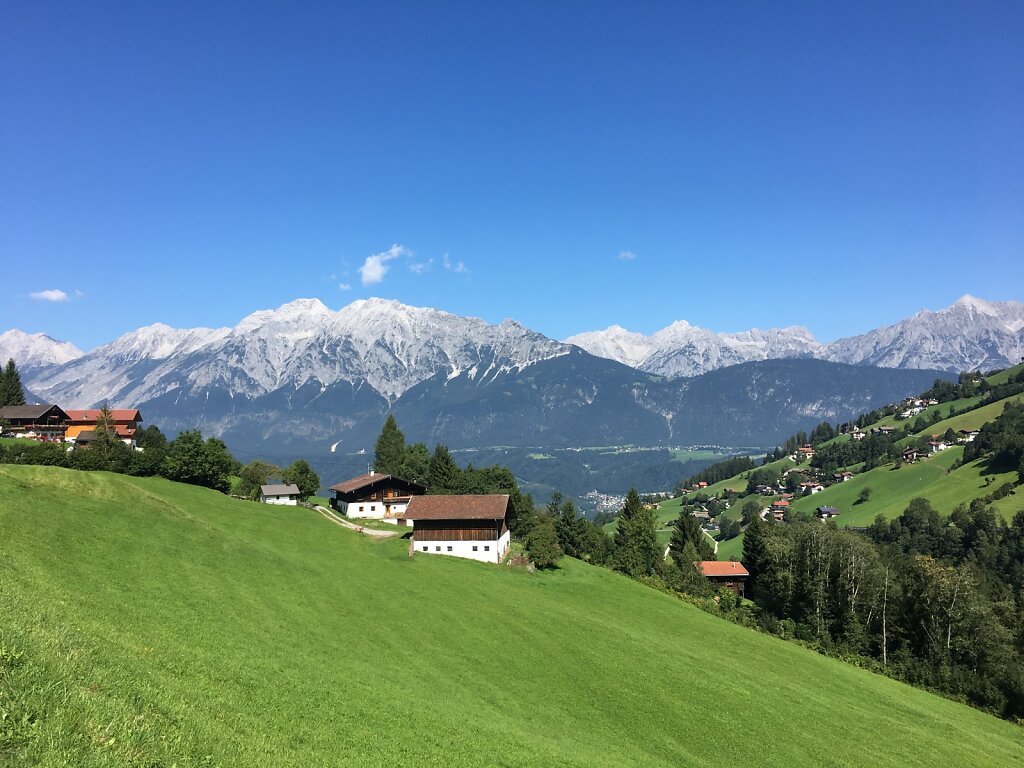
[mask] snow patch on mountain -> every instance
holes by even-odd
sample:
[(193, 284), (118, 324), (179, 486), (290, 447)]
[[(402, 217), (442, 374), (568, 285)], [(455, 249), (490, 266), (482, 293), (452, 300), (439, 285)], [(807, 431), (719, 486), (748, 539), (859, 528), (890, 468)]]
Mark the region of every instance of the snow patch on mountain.
[(32, 383), (35, 392), (71, 407), (91, 405), (107, 400), (113, 405), (141, 403), (179, 389), (185, 396), (214, 391), (250, 399), (285, 388), (294, 390), (313, 380), (322, 390), (339, 381), (368, 385), (391, 401), (417, 384), (437, 374), (473, 370), (492, 377), (570, 352), (572, 348), (529, 330), (510, 320), (497, 324), (382, 299), (359, 300), (335, 312), (316, 299), (298, 299), (273, 310), (261, 310), (244, 317), (235, 328), (174, 329), (159, 323), (130, 332)]
[(966, 295), (947, 308), (936, 312), (923, 310), (899, 323), (827, 344), (818, 343), (808, 330), (798, 326), (732, 333), (718, 333), (679, 321), (649, 336), (613, 326), (605, 330), (579, 334), (565, 340), (595, 354), (662, 376), (692, 376), (720, 368), (756, 360), (802, 357), (814, 357), (836, 362), (898, 368), (958, 370), (986, 370), (1014, 365), (1024, 359), (1024, 302), (993, 302)]
[(1015, 301), (995, 302), (964, 295), (949, 307), (935, 312), (924, 310), (898, 323), (871, 331), (862, 335), (840, 339), (827, 346), (825, 359), (846, 363), (905, 368), (935, 368), (953, 371), (994, 369), (1016, 364), (1024, 357), (1024, 303)]
[(798, 326), (764, 331), (757, 329), (739, 333), (717, 333), (679, 320), (649, 336), (614, 326), (602, 331), (583, 333), (566, 339), (566, 343), (572, 343), (593, 354), (615, 360), (651, 373), (669, 377), (698, 375), (715, 369), (752, 361), (778, 358), (812, 356), (822, 347), (807, 329)]
[(69, 342), (56, 340), (43, 333), (25, 333), (15, 328), (0, 334), (0, 364), (5, 364), (7, 360), (13, 359), (20, 370), (25, 370), (47, 366), (63, 364), (82, 356), (84, 352)]

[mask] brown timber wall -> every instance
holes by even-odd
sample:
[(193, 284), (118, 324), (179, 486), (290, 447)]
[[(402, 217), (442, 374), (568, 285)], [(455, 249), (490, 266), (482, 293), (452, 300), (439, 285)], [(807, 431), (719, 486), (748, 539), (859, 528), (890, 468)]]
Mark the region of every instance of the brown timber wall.
[(487, 521), (468, 521), (464, 524), (460, 521), (449, 520), (437, 521), (425, 521), (415, 520), (414, 525), (414, 539), (422, 541), (490, 541), (499, 539), (498, 527), (495, 522)]

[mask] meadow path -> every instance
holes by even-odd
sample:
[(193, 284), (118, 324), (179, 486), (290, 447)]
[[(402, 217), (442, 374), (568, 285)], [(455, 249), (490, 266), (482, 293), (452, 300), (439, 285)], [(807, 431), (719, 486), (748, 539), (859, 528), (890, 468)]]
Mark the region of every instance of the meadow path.
[(400, 535), (398, 531), (392, 532), (373, 529), (356, 525), (342, 518), (330, 510), (319, 505), (314, 507), (328, 520), (334, 523), (367, 535), (375, 537), (392, 537)]

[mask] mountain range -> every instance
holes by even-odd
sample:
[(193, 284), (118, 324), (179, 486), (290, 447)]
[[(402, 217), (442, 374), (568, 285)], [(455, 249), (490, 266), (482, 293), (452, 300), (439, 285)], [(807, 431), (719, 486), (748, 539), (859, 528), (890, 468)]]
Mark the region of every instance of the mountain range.
[(924, 310), (898, 323), (826, 344), (818, 342), (806, 328), (796, 326), (732, 333), (718, 333), (678, 321), (648, 336), (614, 325), (602, 331), (584, 332), (565, 340), (598, 356), (618, 361), (647, 372), (664, 376), (693, 376), (727, 366), (758, 360), (809, 357), (851, 364), (898, 368), (938, 369), (952, 372), (997, 369), (1018, 363), (1024, 355), (1024, 302), (991, 302), (965, 295), (948, 308), (935, 312)]
[(37, 398), (72, 408), (108, 404), (141, 408), (147, 420), (172, 433), (191, 427), (222, 436), (231, 446), (271, 456), (357, 451), (371, 446), (386, 412), (393, 411), (410, 437), (457, 447), (704, 444), (765, 446), (823, 420), (838, 421), (927, 387), (942, 371), (1006, 365), (1021, 355), (1024, 304), (989, 302), (965, 297), (943, 312), (922, 312), (896, 325), (824, 346), (802, 327), (721, 335), (680, 322), (648, 337), (616, 329), (558, 342), (510, 320), (497, 324), (382, 299), (359, 300), (335, 312), (316, 299), (301, 299), (247, 316), (233, 328), (176, 329), (159, 323), (141, 328), (86, 353), (47, 336), (14, 330), (0, 335), (0, 359), (15, 357), (27, 388)]

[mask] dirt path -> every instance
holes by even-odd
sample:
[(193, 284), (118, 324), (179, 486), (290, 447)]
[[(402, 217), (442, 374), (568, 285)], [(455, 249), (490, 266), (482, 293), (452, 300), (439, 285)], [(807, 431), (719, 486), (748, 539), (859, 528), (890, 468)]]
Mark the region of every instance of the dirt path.
[(364, 534), (373, 537), (386, 538), (399, 536), (400, 532), (396, 530), (395, 532), (379, 530), (356, 525), (342, 518), (331, 510), (318, 505), (316, 508), (327, 520), (336, 524)]

